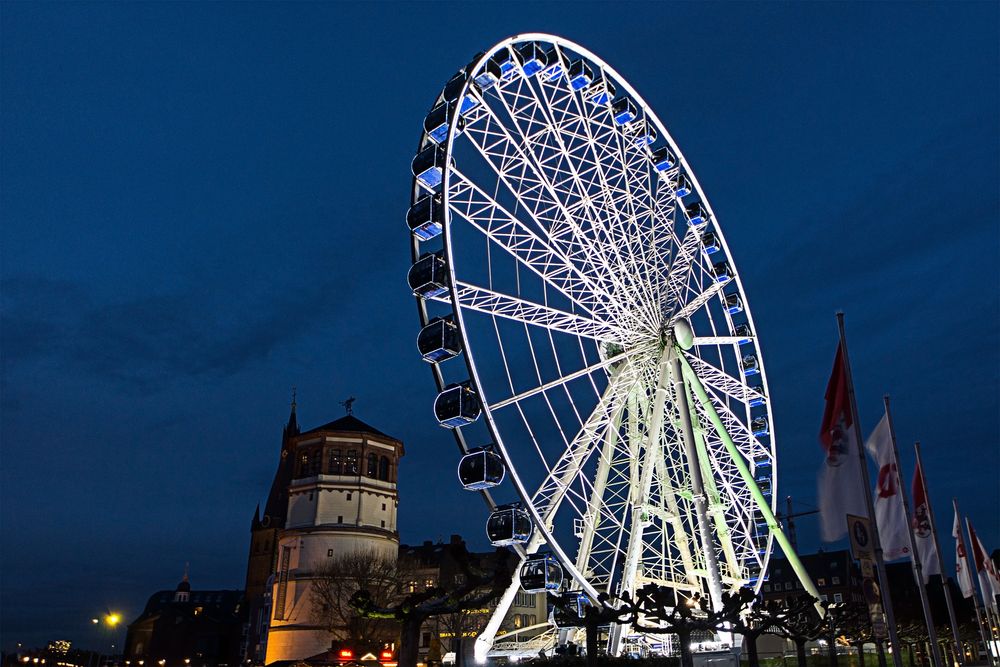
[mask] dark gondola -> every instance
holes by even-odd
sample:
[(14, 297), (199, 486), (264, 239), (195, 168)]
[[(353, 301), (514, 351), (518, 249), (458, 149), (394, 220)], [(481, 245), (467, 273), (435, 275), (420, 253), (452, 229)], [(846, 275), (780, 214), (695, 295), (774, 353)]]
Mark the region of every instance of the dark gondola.
[(502, 79), (504, 72), (500, 63), (495, 56), (486, 60), (479, 74), (475, 76), (474, 80), (480, 89), (484, 91), (489, 89), (496, 85)]
[(423, 242), (432, 239), (441, 234), (443, 227), (443, 208), (440, 195), (427, 195), (417, 200), (410, 208), (407, 213), (407, 223), (412, 233)]
[(526, 77), (531, 77), (544, 69), (548, 64), (548, 53), (536, 42), (528, 42), (516, 48), (521, 65), (522, 71)]
[(441, 425), (450, 428), (461, 427), (477, 420), (481, 412), (481, 408), (477, 394), (471, 387), (469, 382), (450, 385), (436, 397), (434, 404), (434, 412), (436, 417)]
[(433, 363), (438, 363), (453, 358), (462, 352), (462, 343), (456, 322), (449, 316), (445, 318), (433, 318), (419, 333), (417, 339), (417, 347), (424, 360)]
[(749, 344), (752, 340), (752, 332), (750, 326), (747, 324), (740, 324), (735, 327), (734, 333), (738, 339), (738, 344), (741, 345)]
[(659, 172), (663, 172), (673, 168), (676, 164), (676, 158), (668, 146), (663, 146), (654, 150), (651, 157), (654, 168)]
[(501, 75), (500, 76), (501, 81), (509, 81), (516, 75), (517, 69), (517, 63), (509, 50), (505, 47), (489, 59), (500, 68)]
[(529, 593), (538, 593), (558, 590), (562, 584), (564, 575), (562, 567), (555, 557), (550, 554), (540, 554), (528, 557), (521, 566), (520, 573), (520, 581), (522, 590)]
[(603, 105), (608, 103), (612, 100), (616, 93), (616, 88), (613, 83), (602, 77), (597, 79), (586, 91), (587, 99), (595, 105)]
[(444, 149), (437, 145), (431, 145), (417, 154), (412, 163), (412, 172), (417, 180), (428, 190), (437, 191), (442, 182), (446, 158)]
[(551, 615), (553, 624), (558, 628), (573, 628), (582, 627), (586, 609), (591, 603), (589, 597), (581, 591), (567, 591), (559, 595), (550, 595), (551, 605)]
[(758, 476), (763, 477), (769, 477), (772, 469), (772, 462), (770, 458), (765, 456), (754, 457), (754, 472), (755, 480)]
[(753, 386), (749, 388), (756, 392), (756, 394), (750, 397), (749, 405), (752, 407), (757, 407), (765, 405), (767, 401), (764, 387), (762, 386)]
[(690, 194), (693, 190), (693, 186), (689, 178), (684, 173), (679, 173), (677, 177), (677, 182), (675, 188), (675, 195), (678, 197), (684, 197)]
[(756, 417), (751, 422), (751, 431), (755, 437), (763, 437), (769, 435), (769, 428), (767, 420), (765, 417)]
[(726, 307), (729, 314), (736, 314), (743, 311), (743, 303), (739, 293), (733, 293), (731, 294), (727, 294), (725, 298)]
[(721, 283), (725, 283), (732, 279), (733, 275), (732, 269), (727, 261), (721, 261), (713, 264), (713, 273), (717, 281)]
[(539, 75), (541, 79), (552, 82), (557, 81), (566, 71), (565, 63), (562, 57), (553, 45), (545, 53), (546, 66), (542, 70)]
[[(443, 102), (432, 109), (425, 118), (424, 126), (425, 131), (434, 142), (441, 144), (445, 142), (448, 134), (449, 122), (452, 116), (455, 106), (455, 102)], [(458, 121), (456, 131), (460, 134), (464, 128), (464, 119), (460, 117)]]
[(575, 60), (570, 64), (568, 77), (570, 86), (573, 90), (580, 90), (591, 84), (593, 80), (593, 73), (591, 67), (583, 60)]
[(695, 226), (702, 225), (708, 222), (708, 213), (702, 202), (698, 201), (687, 204), (684, 208), (686, 216), (690, 225)]
[(461, 458), (458, 467), (458, 475), (463, 488), (467, 490), (481, 490), (499, 485), (505, 477), (505, 467), (501, 457), (489, 448), (482, 448), (472, 450)]
[(657, 137), (657, 132), (654, 126), (645, 120), (636, 124), (633, 136), (633, 143), (638, 147), (643, 147), (648, 146), (655, 142)]
[(487, 534), (492, 546), (506, 546), (525, 543), (529, 540), (532, 530), (532, 523), (528, 512), (516, 504), (498, 506), (491, 514), (487, 522)]
[(638, 110), (636, 104), (628, 97), (624, 97), (615, 101), (612, 107), (612, 115), (615, 122), (619, 125), (624, 125), (633, 121), (638, 117)]
[[(468, 78), (467, 73), (463, 70), (456, 74), (445, 86), (442, 94), (445, 101), (448, 102), (457, 103)], [(464, 115), (481, 104), (469, 91), (464, 96), (462, 96), (461, 103), (458, 107), (460, 115)]]
[(713, 254), (717, 252), (721, 249), (721, 244), (716, 234), (712, 232), (706, 232), (701, 238), (703, 247), (706, 254)]
[(759, 365), (756, 355), (745, 355), (742, 360), (742, 364), (743, 374), (748, 377), (752, 375), (760, 374)]
[(443, 257), (443, 251), (423, 254), (411, 267), (407, 276), (407, 280), (410, 287), (416, 295), (425, 298), (432, 298), (440, 295), (448, 290), (449, 280), (446, 263)]

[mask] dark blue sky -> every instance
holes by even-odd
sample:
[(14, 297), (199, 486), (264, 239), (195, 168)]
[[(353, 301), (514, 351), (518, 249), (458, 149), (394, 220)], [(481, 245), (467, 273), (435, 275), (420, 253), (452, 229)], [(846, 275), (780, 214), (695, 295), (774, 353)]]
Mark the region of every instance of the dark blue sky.
[[(409, 166), (423, 115), (443, 83), (475, 53), (514, 32), (549, 31), (580, 42), (610, 63), (651, 103), (679, 143), (718, 212), (753, 308), (769, 372), (779, 444), (779, 492), (812, 505), (821, 454), (816, 437), (836, 341), (835, 310), (845, 309), (865, 431), (880, 419), (882, 393), (891, 392), (907, 477), (915, 438), (923, 442), (931, 493), (947, 534), (949, 497), (956, 494), (990, 548), (999, 547), (1000, 361), (998, 5), (985, 2), (937, 4), (356, 4), (3, 4), (2, 9), (2, 406), (0, 642), (60, 639), (96, 644), (89, 618), (111, 607), (134, 619), (150, 592), (175, 585), (187, 560), (195, 588), (239, 588), (243, 584), (249, 521), (271, 480), (292, 385), (298, 386), (300, 421), (308, 428), (342, 415), (338, 401), (357, 396), (355, 415), (404, 440), (400, 516), (403, 541), (417, 542), (461, 532), (483, 547), (484, 506), (455, 483), (453, 441), (432, 419), (433, 381), (412, 346), (418, 323), (406, 285)], [(816, 548), (815, 520), (799, 526), (804, 548)]]

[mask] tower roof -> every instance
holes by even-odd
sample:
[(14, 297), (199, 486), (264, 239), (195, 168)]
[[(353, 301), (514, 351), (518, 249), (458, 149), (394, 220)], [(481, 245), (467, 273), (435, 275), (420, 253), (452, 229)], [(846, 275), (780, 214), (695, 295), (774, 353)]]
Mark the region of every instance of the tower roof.
[(395, 440), (398, 440), (380, 431), (351, 415), (347, 415), (338, 419), (305, 432), (308, 434), (324, 431), (339, 431), (367, 433)]

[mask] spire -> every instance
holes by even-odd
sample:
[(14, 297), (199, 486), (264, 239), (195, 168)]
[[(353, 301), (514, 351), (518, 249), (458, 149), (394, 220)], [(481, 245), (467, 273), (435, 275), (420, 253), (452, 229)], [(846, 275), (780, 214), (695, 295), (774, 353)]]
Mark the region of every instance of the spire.
[(185, 562), (184, 572), (182, 580), (184, 582), (188, 582), (189, 580), (189, 562)]
[(261, 504), (257, 503), (254, 516), (252, 520), (251, 530), (255, 530), (260, 527), (260, 505)]
[(292, 397), (290, 414), (288, 422), (283, 431), (283, 440), (298, 435), (300, 431), (297, 421), (296, 411), (297, 403), (296, 399), (297, 395), (296, 387), (292, 387)]

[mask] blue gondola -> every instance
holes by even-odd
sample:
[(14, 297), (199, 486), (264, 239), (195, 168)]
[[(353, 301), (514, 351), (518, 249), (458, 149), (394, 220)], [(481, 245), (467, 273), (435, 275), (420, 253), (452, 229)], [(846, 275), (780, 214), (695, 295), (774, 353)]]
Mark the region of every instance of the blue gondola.
[(749, 344), (752, 339), (752, 332), (748, 324), (740, 324), (735, 327), (734, 333), (738, 339), (738, 344), (741, 345)]
[(434, 238), (442, 232), (443, 212), (440, 195), (427, 195), (417, 200), (409, 209), (406, 217), (408, 226), (413, 234), (423, 242)]
[(721, 244), (716, 234), (710, 231), (703, 234), (701, 239), (704, 250), (707, 254), (713, 254), (721, 250)]
[(460, 115), (464, 115), (480, 105), (479, 101), (468, 90), (463, 97), (462, 92), (468, 79), (468, 75), (465, 71), (461, 71), (453, 76), (445, 86), (442, 94), (445, 102), (457, 103), (461, 96), (461, 103), (458, 108)]
[(470, 424), (477, 420), (481, 413), (481, 407), (477, 394), (471, 387), (469, 382), (449, 385), (436, 398), (434, 404), (434, 413), (441, 426), (448, 428), (457, 428)]
[(708, 221), (708, 214), (707, 210), (702, 202), (696, 201), (685, 205), (685, 214), (690, 224), (694, 226), (706, 224)]
[(729, 281), (732, 279), (733, 275), (732, 269), (727, 261), (721, 261), (713, 264), (713, 273), (717, 282), (724, 283)]
[(743, 374), (748, 377), (754, 375), (759, 374), (760, 370), (758, 361), (756, 355), (745, 355), (742, 360), (742, 364)]
[(458, 475), (463, 488), (467, 490), (480, 490), (496, 486), (501, 483), (505, 475), (505, 467), (500, 456), (489, 448), (480, 448), (472, 450), (461, 458), (458, 467)]
[(500, 77), (501, 81), (509, 81), (516, 75), (518, 67), (516, 62), (509, 49), (503, 48), (491, 57), (491, 61), (495, 63), (500, 69), (501, 75)]
[(751, 396), (749, 403), (750, 407), (757, 407), (765, 405), (767, 401), (764, 386), (756, 386), (750, 388), (756, 392), (756, 394)]
[(758, 475), (766, 477), (770, 476), (773, 464), (769, 456), (758, 456), (753, 459), (754, 467), (754, 471), (755, 479)]
[(766, 478), (755, 481), (760, 491), (765, 495), (770, 495), (772, 488), (771, 477)]
[(407, 281), (414, 294), (426, 299), (438, 296), (446, 292), (449, 286), (449, 279), (446, 262), (443, 256), (443, 251), (423, 254), (411, 267), (407, 276)]
[(614, 102), (612, 106), (612, 115), (615, 122), (619, 125), (624, 125), (633, 121), (638, 117), (638, 109), (635, 103), (628, 97), (622, 97)]
[(693, 190), (693, 186), (689, 178), (684, 173), (679, 173), (677, 177), (677, 182), (675, 188), (675, 195), (678, 197), (684, 197), (690, 194)]
[(413, 174), (420, 184), (428, 190), (435, 191), (439, 188), (442, 182), (446, 158), (444, 149), (437, 145), (431, 145), (420, 152), (414, 159), (411, 166)]
[(640, 148), (651, 145), (657, 139), (657, 133), (655, 128), (646, 119), (634, 124), (632, 138), (635, 145)]
[(591, 68), (583, 59), (573, 61), (570, 65), (568, 77), (570, 87), (574, 90), (580, 90), (591, 84), (593, 80), (593, 73)]
[(434, 318), (424, 327), (420, 331), (417, 338), (417, 347), (424, 360), (433, 363), (438, 363), (455, 357), (462, 353), (463, 346), (458, 328), (452, 317)]
[(673, 154), (668, 146), (662, 146), (652, 152), (651, 158), (654, 168), (659, 172), (664, 172), (674, 167), (676, 163), (676, 158)]
[(543, 80), (550, 81), (556, 81), (565, 73), (566, 69), (564, 62), (561, 56), (554, 46), (545, 51), (545, 57), (547, 64), (539, 75)]
[[(424, 125), (425, 131), (432, 140), (439, 144), (444, 143), (447, 138), (449, 126), (449, 122), (453, 114), (455, 106), (455, 102), (445, 102), (438, 105), (431, 110), (425, 118)], [(465, 124), (464, 118), (459, 117), (456, 130), (459, 134), (463, 131)]]
[(757, 417), (751, 421), (751, 431), (755, 437), (763, 437), (769, 435), (769, 428), (767, 420), (765, 417)]
[(532, 530), (532, 523), (528, 512), (517, 503), (498, 507), (491, 514), (487, 522), (487, 536), (493, 546), (507, 546), (526, 543), (530, 538)]
[(563, 569), (555, 557), (550, 554), (540, 554), (528, 557), (521, 566), (520, 573), (520, 581), (523, 592), (536, 593), (555, 591), (561, 587), (563, 580)]
[(725, 295), (725, 302), (727, 310), (730, 314), (736, 314), (743, 311), (743, 303), (739, 293), (733, 293)]
[(598, 78), (586, 91), (586, 96), (589, 101), (596, 105), (603, 105), (609, 103), (613, 98), (616, 93), (616, 88), (613, 83), (603, 78)]
[(499, 83), (503, 76), (504, 72), (500, 63), (496, 59), (496, 55), (494, 57), (486, 60), (478, 74), (475, 75), (474, 80), (480, 89), (484, 91), (489, 89)]
[(541, 71), (549, 64), (547, 59), (548, 55), (541, 45), (536, 42), (528, 42), (517, 47), (517, 52), (521, 65), (521, 70), (526, 77), (531, 77)]

